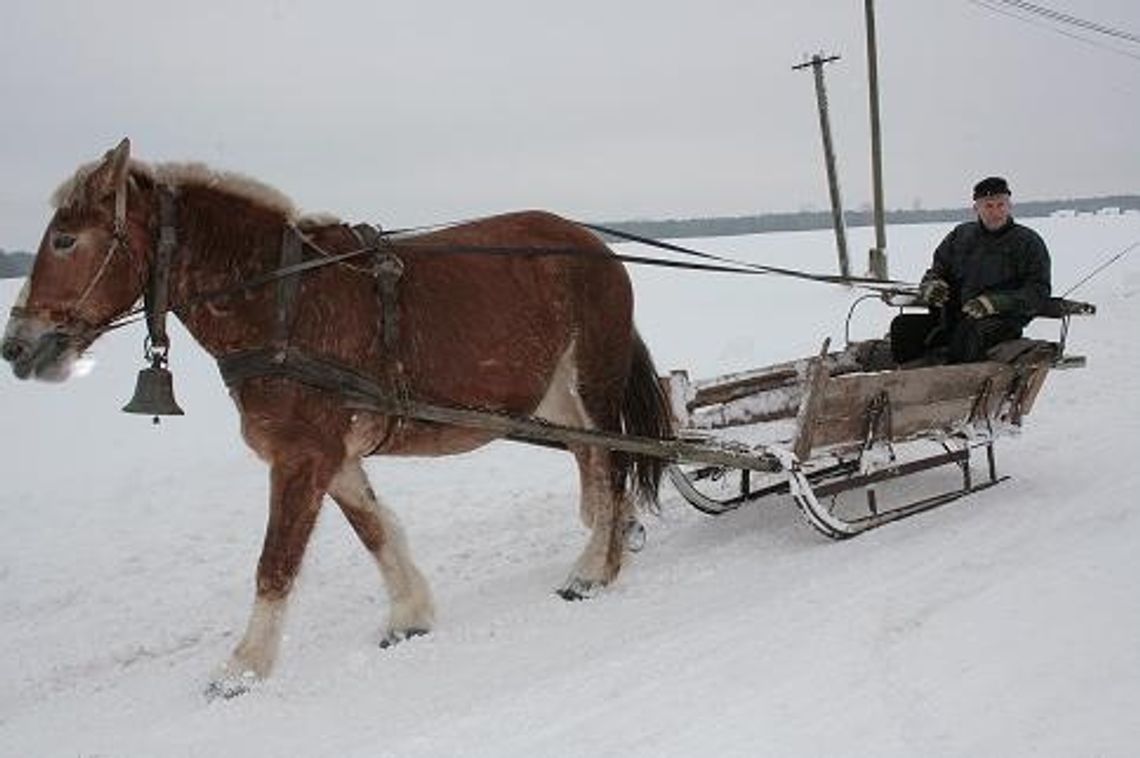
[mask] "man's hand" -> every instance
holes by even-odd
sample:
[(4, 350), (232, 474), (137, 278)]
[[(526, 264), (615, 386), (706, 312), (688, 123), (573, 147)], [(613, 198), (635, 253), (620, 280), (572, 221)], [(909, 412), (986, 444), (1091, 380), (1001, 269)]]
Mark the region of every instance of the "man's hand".
[(940, 306), (945, 304), (949, 297), (950, 293), (950, 286), (946, 281), (940, 278), (930, 278), (922, 281), (920, 285), (919, 294), (920, 299), (932, 306)]
[(962, 308), (962, 312), (969, 317), (975, 319), (981, 319), (996, 314), (997, 310), (990, 298), (985, 295), (979, 295), (963, 304)]

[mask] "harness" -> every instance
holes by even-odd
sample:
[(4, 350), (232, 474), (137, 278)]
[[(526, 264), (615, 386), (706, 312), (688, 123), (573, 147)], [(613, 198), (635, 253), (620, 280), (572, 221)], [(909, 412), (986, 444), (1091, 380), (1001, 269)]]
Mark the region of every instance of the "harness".
[[(377, 409), (379, 404), (395, 412), (409, 395), (402, 373), (402, 365), (396, 353), (398, 346), (398, 284), (404, 272), (403, 262), (390, 247), (384, 235), (373, 226), (361, 224), (350, 228), (363, 248), (347, 254), (330, 255), (305, 236), (296, 226), (288, 224), (283, 231), (279, 267), (271, 273), (277, 281), (274, 337), (268, 346), (240, 351), (219, 357), (216, 361), (224, 383), (233, 390), (249, 379), (263, 377), (287, 378), (307, 385), (339, 394), (352, 406)], [(310, 355), (290, 343), (301, 273), (315, 269), (317, 264), (327, 265), (365, 254), (372, 253), (371, 265), (362, 271), (375, 278), (380, 305), (380, 322), (378, 329), (384, 348), (385, 359), (381, 368), (381, 382), (339, 363)], [(308, 261), (302, 260), (306, 248), (316, 251), (321, 257)]]
[[(268, 344), (262, 347), (230, 353), (216, 359), (223, 381), (232, 391), (248, 380), (260, 377), (280, 377), (339, 394), (351, 403), (375, 405), (377, 397), (405, 396), (399, 363), (394, 354), (398, 339), (398, 284), (404, 269), (402, 260), (390, 249), (383, 234), (372, 226), (360, 225), (350, 228), (361, 247), (346, 254), (332, 255), (322, 249), (293, 224), (286, 224), (282, 232), (278, 266), (271, 271), (222, 289), (200, 294), (178, 305), (186, 307), (275, 283), (274, 325)], [(382, 369), (383, 381), (379, 382), (339, 363), (310, 355), (291, 343), (302, 273), (360, 257), (371, 254), (371, 266), (360, 270), (375, 278), (381, 306), (379, 330), (387, 358)], [(172, 193), (165, 191), (160, 194), (160, 241), (143, 306), (148, 333), (147, 359), (165, 364), (169, 341), (165, 328), (165, 318), (170, 309), (169, 286), (175, 251), (178, 247), (174, 198)], [(306, 250), (317, 252), (317, 257), (305, 260)]]

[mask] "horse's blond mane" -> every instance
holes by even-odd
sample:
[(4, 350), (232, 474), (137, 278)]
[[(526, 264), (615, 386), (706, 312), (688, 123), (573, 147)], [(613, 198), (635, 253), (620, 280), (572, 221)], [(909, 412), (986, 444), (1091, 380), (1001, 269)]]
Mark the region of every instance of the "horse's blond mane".
[[(202, 187), (217, 190), (252, 202), (266, 209), (282, 213), (289, 221), (295, 221), (301, 216), (290, 198), (278, 190), (260, 181), (238, 173), (215, 170), (200, 162), (171, 162), (150, 164), (132, 159), (130, 163), (131, 176), (144, 176), (153, 183), (165, 184), (175, 189), (186, 187)], [(92, 203), (98, 199), (89, 197), (88, 179), (101, 163), (96, 161), (82, 166), (52, 194), (51, 202), (54, 208), (81, 207)]]

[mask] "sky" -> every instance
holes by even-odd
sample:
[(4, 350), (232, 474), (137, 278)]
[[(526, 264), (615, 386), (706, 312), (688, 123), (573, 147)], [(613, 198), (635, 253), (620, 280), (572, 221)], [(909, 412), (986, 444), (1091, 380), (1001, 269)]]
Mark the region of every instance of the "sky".
[[(148, 161), (195, 160), (267, 181), (304, 208), (394, 227), (443, 222), (521, 208), (542, 208), (590, 221), (753, 214), (827, 207), (828, 197), (811, 74), (791, 68), (816, 51), (842, 56), (825, 69), (845, 207), (862, 208), (871, 197), (864, 15), (859, 0), (816, 0), (812, 2), (609, 0), (378, 3), (371, 0), (203, 0), (197, 2), (6, 0), (0, 35), (0, 248), (34, 249), (49, 217), (48, 196), (76, 168), (129, 135), (136, 157)], [(1009, 177), (1015, 201), (1140, 192), (1140, 152), (1134, 139), (1140, 108), (1140, 45), (1085, 32), (1083, 41), (994, 11), (993, 0), (878, 0), (877, 13), (886, 206), (961, 207), (976, 179), (995, 172)], [(1048, 7), (1132, 33), (1140, 32), (1140, 5), (1133, 0), (1047, 0)]]

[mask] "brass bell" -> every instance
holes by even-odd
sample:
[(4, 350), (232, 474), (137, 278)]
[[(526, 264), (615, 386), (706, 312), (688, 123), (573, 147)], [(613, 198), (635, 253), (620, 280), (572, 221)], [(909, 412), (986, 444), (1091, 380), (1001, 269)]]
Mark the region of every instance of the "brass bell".
[(171, 372), (162, 366), (160, 360), (155, 360), (152, 366), (139, 371), (134, 395), (128, 403), (121, 409), (125, 412), (154, 416), (154, 422), (158, 424), (159, 416), (185, 415), (183, 410), (178, 405), (174, 398)]

